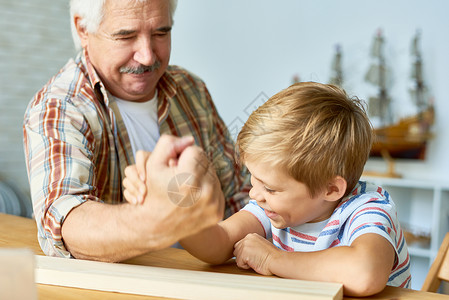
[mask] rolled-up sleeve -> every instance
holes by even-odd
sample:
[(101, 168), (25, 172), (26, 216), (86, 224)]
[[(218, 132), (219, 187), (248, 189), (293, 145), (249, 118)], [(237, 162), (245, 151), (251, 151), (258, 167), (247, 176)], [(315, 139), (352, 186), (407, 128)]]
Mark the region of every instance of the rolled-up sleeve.
[(31, 103), (25, 115), (24, 126), (24, 145), (34, 213), (38, 229), (38, 239), (41, 247), (46, 255), (55, 256), (70, 257), (70, 253), (66, 249), (63, 242), (61, 232), (62, 224), (69, 213), (72, 209), (89, 199), (96, 200), (95, 189), (94, 166), (92, 162), (93, 152), (92, 145), (93, 133), (82, 113), (71, 102), (64, 99), (52, 98), (35, 103)]

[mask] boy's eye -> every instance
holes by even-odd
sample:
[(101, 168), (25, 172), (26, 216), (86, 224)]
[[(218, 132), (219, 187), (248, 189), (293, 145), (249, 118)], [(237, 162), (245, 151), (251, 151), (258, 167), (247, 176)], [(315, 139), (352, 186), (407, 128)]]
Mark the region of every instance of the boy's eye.
[(267, 192), (271, 194), (276, 192), (274, 191), (276, 190), (273, 190), (265, 186), (264, 187), (264, 188)]

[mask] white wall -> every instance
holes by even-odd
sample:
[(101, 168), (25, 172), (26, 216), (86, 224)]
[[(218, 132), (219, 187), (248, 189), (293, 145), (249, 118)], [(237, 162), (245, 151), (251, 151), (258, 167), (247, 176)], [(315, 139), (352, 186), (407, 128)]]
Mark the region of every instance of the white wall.
[(0, 180), (5, 180), (13, 183), (20, 189), (28, 194), (29, 189), (24, 159), (22, 131), (22, 125), (25, 109), (33, 96), (63, 65), (74, 52), (70, 35), (68, 1), (32, 0), (0, 0), (0, 52)]
[[(435, 178), (447, 181), (446, 172), (449, 167), (449, 158), (445, 152), (449, 147), (449, 120), (445, 115), (449, 110), (449, 102), (446, 91), (449, 75), (448, 0), (372, 0), (368, 1), (350, 0), (324, 0), (316, 1), (294, 0), (273, 1), (265, 0), (230, 0), (226, 1), (190, 0), (180, 1), (175, 17), (173, 40), (172, 63), (181, 65), (190, 69), (205, 80), (225, 122), (232, 127), (246, 120), (248, 116), (248, 105), (253, 107), (252, 103), (260, 104), (260, 93), (270, 96), (289, 85), (294, 75), (298, 74), (303, 81), (328, 82), (332, 57), (337, 43), (341, 44), (344, 54), (343, 61), (345, 76), (345, 87), (348, 92), (363, 99), (375, 94), (375, 90), (363, 80), (370, 61), (368, 54), (372, 39), (378, 28), (382, 28), (386, 41), (386, 58), (392, 69), (391, 96), (399, 102), (396, 113), (400, 116), (413, 111), (407, 90), (410, 85), (409, 77), (411, 58), (409, 52), (411, 39), (418, 28), (422, 31), (422, 48), (426, 81), (435, 98), (437, 112), (434, 132), (436, 137), (430, 144), (426, 161), (402, 161), (397, 164), (397, 171), (408, 177), (421, 178)], [(385, 164), (377, 161), (367, 163), (369, 168), (382, 169)]]

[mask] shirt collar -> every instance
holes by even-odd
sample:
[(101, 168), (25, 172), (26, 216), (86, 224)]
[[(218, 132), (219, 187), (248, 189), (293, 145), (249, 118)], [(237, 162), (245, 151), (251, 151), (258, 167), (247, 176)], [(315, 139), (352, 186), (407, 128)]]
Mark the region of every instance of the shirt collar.
[(105, 87), (95, 69), (90, 60), (87, 50), (84, 47), (83, 49), (79, 55), (80, 55), (80, 59), (82, 63), (85, 67), (86, 68), (87, 76), (93, 88), (98, 99), (102, 102), (107, 106), (109, 106), (109, 101), (108, 94)]
[(169, 99), (175, 96), (177, 90), (177, 86), (176, 82), (171, 74), (166, 70), (163, 75), (160, 79), (157, 87), (160, 91), (162, 93), (166, 96), (162, 98), (166, 98)]

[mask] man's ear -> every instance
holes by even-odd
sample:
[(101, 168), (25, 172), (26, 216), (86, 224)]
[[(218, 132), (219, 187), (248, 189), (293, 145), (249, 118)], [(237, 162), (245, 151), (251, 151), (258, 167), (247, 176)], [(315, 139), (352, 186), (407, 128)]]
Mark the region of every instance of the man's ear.
[(82, 18), (78, 15), (74, 15), (74, 24), (77, 32), (80, 39), (82, 48), (88, 47), (87, 46), (88, 40), (88, 32), (84, 25), (83, 27), (81, 24)]
[(343, 177), (339, 176), (335, 176), (328, 184), (327, 190), (325, 196), (325, 200), (330, 201), (337, 201), (341, 199), (344, 195), (346, 191), (347, 186), (347, 182), (346, 181)]

